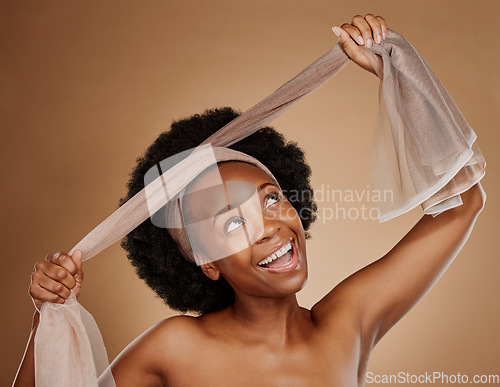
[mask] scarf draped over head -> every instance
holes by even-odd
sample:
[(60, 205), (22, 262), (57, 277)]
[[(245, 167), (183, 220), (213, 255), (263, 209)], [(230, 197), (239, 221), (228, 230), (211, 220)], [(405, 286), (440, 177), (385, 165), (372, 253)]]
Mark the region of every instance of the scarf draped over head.
[[(399, 34), (389, 29), (387, 37), (382, 43), (371, 47), (360, 46), (368, 55), (380, 80), (379, 95), (379, 108), (373, 142), (372, 157), (373, 189), (392, 191), (392, 201), (379, 203), (380, 221), (385, 221), (398, 216), (420, 205), (426, 214), (436, 215), (461, 204), (460, 194), (478, 182), (485, 174), (485, 161), (476, 142), (476, 136), (444, 87), (432, 70), (410, 43)], [(166, 208), (169, 233), (179, 246), (180, 250), (187, 259), (194, 261), (178, 204), (184, 188), (209, 166), (221, 161), (234, 160), (246, 161), (261, 168), (273, 179), (271, 172), (251, 156), (226, 148), (261, 128), (337, 74), (350, 60), (339, 43), (270, 95), (216, 132), (176, 164), (158, 174), (156, 178), (85, 236), (70, 252), (82, 250), (82, 260), (87, 260), (125, 236), (161, 208)], [(114, 382), (109, 368), (102, 374), (107, 362), (104, 346), (95, 322), (72, 295), (64, 304), (43, 303), (40, 312), (40, 322), (35, 338), (35, 377), (37, 386), (55, 385), (80, 386), (102, 385), (113, 386)], [(81, 323), (83, 314), (86, 327)]]

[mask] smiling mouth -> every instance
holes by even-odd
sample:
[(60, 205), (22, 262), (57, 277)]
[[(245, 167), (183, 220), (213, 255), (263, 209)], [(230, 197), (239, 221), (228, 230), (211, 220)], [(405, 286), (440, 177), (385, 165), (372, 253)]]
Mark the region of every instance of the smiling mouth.
[(299, 259), (297, 249), (294, 241), (291, 237), (290, 240), (285, 245), (270, 256), (263, 260), (258, 263), (259, 267), (268, 271), (277, 273), (286, 272), (293, 270), (297, 267)]

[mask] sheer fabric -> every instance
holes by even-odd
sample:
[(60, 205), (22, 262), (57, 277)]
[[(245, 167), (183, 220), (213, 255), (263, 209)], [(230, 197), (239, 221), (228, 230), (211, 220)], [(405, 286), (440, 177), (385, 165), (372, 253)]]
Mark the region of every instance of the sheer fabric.
[[(104, 373), (109, 364), (108, 358), (100, 332), (94, 319), (77, 301), (75, 294), (72, 291), (70, 296), (64, 304), (43, 303), (40, 309), (40, 322), (34, 339), (35, 353), (35, 386), (97, 386), (97, 377)], [(110, 372), (108, 377), (103, 379), (101, 386), (111, 387), (115, 385)]]
[(462, 204), (459, 194), (467, 190), (484, 176), (485, 168), (485, 160), (476, 142), (476, 135), (468, 124), (449, 94), (430, 67), (409, 42), (400, 35), (391, 33), (389, 41), (381, 46), (375, 46), (370, 50), (373, 54), (369, 58), (380, 79), (379, 98), (380, 103), (373, 142), (372, 161), (373, 189), (392, 191), (393, 200), (379, 203), (380, 221), (385, 221), (407, 212), (420, 204), (425, 213), (435, 216), (444, 211)]
[[(460, 195), (484, 176), (485, 161), (475, 141), (476, 136), (437, 77), (416, 50), (399, 33), (389, 30), (387, 38), (381, 44), (366, 48), (381, 80), (379, 93), (380, 105), (373, 142), (373, 186), (378, 189), (394, 191), (393, 201), (380, 204), (380, 221), (388, 220), (421, 204), (425, 212), (434, 215), (461, 204)], [(297, 102), (318, 88), (342, 69), (350, 60), (339, 45), (337, 45), (265, 99), (241, 115), (203, 142), (197, 151), (157, 178), (157, 190), (148, 192), (144, 189), (113, 213), (79, 242), (70, 252), (80, 248), (83, 260), (91, 258), (127, 234), (150, 216), (147, 200), (157, 200), (158, 209), (177, 196), (190, 181), (202, 171), (211, 157), (210, 152), (225, 158), (240, 157), (251, 161), (250, 156), (224, 148), (246, 137), (267, 124)], [(46, 303), (42, 306), (40, 323), (35, 339), (35, 370), (37, 386), (69, 386), (114, 385), (110, 368), (97, 380), (103, 365), (96, 366), (95, 358), (105, 350), (100, 335), (97, 341), (100, 352), (89, 343), (97, 331), (87, 327), (78, 312), (82, 310), (73, 295), (62, 306)], [(168, 229), (187, 258), (191, 259), (189, 252), (189, 243), (183, 235), (183, 228)], [(167, 196), (157, 194), (164, 189), (171, 193)], [(169, 216), (177, 216), (174, 204)]]

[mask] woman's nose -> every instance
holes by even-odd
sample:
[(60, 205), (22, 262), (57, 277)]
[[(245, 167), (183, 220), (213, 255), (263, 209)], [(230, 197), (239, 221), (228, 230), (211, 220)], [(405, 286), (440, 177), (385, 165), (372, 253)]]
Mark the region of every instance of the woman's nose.
[(273, 238), (279, 231), (281, 226), (280, 227), (280, 222), (272, 216), (270, 216), (264, 212), (263, 211), (262, 217), (263, 215), (263, 220), (262, 218), (263, 224), (262, 234), (259, 239), (258, 237), (257, 243), (261, 243), (265, 241)]

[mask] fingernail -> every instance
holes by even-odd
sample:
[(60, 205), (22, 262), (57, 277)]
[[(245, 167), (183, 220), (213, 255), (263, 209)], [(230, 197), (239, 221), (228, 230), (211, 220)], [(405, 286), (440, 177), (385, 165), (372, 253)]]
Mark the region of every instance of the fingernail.
[(55, 254), (54, 253), (54, 258), (57, 259), (60, 255), (62, 253), (59, 252)]
[(340, 37), (341, 32), (340, 31), (338, 27), (332, 27), (333, 32), (334, 32), (337, 37)]
[(387, 34), (384, 30), (382, 33), (384, 39), (386, 39), (387, 35)]
[(359, 44), (364, 45), (364, 40), (362, 36), (359, 36), (357, 39), (359, 43)]
[(376, 43), (379, 44), (381, 43), (382, 39), (381, 35), (379, 34), (378, 34), (375, 39)]
[(367, 42), (366, 46), (369, 48), (372, 47), (373, 43), (371, 39), (368, 39)]

